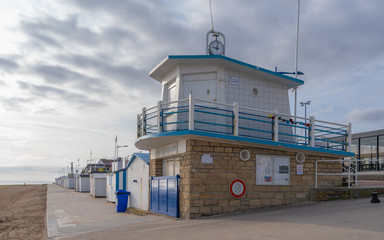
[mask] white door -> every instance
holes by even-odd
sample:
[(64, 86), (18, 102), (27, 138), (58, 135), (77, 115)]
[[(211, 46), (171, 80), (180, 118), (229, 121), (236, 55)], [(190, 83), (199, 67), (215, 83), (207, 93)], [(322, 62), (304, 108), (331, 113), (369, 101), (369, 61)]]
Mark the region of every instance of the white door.
[(216, 101), (217, 97), (217, 88), (216, 73), (205, 73), (203, 74), (187, 74), (183, 76), (184, 84), (183, 95), (184, 93), (184, 98), (188, 98), (190, 93), (191, 93), (194, 98), (199, 99), (212, 101)]
[[(163, 123), (164, 123), (162, 132), (163, 131), (169, 131), (176, 130), (177, 128), (177, 124), (175, 123), (177, 120), (177, 114), (168, 114), (177, 110), (175, 107), (178, 105), (174, 103), (172, 104), (167, 104), (163, 106)], [(174, 80), (167, 84), (166, 99), (166, 103), (172, 102), (177, 100), (176, 81)]]

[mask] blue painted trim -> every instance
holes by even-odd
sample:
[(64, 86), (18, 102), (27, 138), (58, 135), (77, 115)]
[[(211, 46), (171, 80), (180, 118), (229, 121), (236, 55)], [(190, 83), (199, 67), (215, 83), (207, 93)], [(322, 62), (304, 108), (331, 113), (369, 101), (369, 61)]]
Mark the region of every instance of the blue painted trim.
[(288, 76), (269, 70), (253, 65), (228, 57), (219, 55), (170, 55), (169, 54), (168, 59), (221, 59), (237, 64), (253, 69), (257, 70), (273, 75), (292, 81), (300, 84), (300, 85), (304, 84), (304, 81)]
[(123, 190), (127, 191), (125, 190), (127, 190), (126, 185), (126, 171), (127, 170), (123, 171)]
[(119, 189), (119, 172), (116, 172), (116, 176), (115, 174), (116, 178), (116, 191), (120, 190)]
[(354, 156), (354, 153), (350, 152), (339, 151), (313, 147), (307, 146), (302, 146), (294, 144), (281, 142), (276, 142), (269, 140), (258, 139), (239, 136), (228, 135), (216, 133), (207, 132), (192, 130), (181, 130), (183, 131), (164, 132), (160, 133), (156, 133), (138, 138), (137, 141), (154, 138), (170, 136), (194, 135), (207, 137), (218, 138), (243, 142), (274, 146), (279, 147), (279, 146), (294, 149), (319, 152), (330, 154), (342, 155), (347, 156)]

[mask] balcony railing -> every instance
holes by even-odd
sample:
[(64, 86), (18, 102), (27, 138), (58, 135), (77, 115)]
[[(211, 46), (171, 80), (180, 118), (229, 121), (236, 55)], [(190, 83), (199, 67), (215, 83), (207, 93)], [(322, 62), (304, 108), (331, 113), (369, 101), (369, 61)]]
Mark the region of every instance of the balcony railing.
[(189, 98), (171, 102), (158, 102), (157, 106), (152, 107), (147, 109), (143, 108), (142, 113), (137, 115), (137, 136), (138, 138), (148, 135), (165, 132), (170, 132), (186, 130), (192, 130), (259, 139), (292, 144), (347, 152), (350, 148), (351, 138), (351, 124), (341, 124), (317, 120), (313, 117), (306, 118), (279, 113), (239, 106), (236, 102), (232, 105), (197, 99), (194, 99), (190, 94)]

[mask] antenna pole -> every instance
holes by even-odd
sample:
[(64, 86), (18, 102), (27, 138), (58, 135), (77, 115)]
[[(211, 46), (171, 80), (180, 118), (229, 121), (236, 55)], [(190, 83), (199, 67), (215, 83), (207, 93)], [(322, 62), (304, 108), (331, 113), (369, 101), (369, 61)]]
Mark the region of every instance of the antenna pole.
[(211, 22), (212, 28), (212, 32), (214, 32), (213, 17), (211, 4), (211, 0), (209, 0), (210, 10)]
[[(299, 33), (299, 22), (300, 4), (300, 0), (298, 0), (297, 5), (297, 20), (296, 43), (295, 60), (295, 77), (297, 80), (298, 64), (298, 51)], [(295, 121), (296, 123), (297, 109), (297, 87), (295, 87), (294, 90), (294, 95), (295, 93), (294, 100), (294, 111)], [(294, 135), (296, 135), (296, 128), (294, 128)]]

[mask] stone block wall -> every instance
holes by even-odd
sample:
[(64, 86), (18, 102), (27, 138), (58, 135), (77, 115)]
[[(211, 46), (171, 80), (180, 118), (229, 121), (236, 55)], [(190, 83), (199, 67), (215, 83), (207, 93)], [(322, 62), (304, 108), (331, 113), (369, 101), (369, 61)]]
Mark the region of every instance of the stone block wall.
[[(210, 141), (194, 140), (187, 140), (187, 149), (186, 153), (180, 154), (180, 193), (179, 197), (180, 207), (180, 215), (184, 218), (194, 218), (232, 212), (249, 210), (257, 208), (272, 206), (281, 206), (297, 204), (301, 202), (309, 200), (309, 190), (315, 186), (315, 164), (316, 160), (325, 159), (333, 159), (328, 156), (322, 156), (306, 153), (306, 159), (303, 164), (303, 175), (297, 175), (296, 172), (297, 163), (295, 159), (296, 152), (293, 152), (271, 149), (230, 144)], [(256, 185), (256, 154), (275, 155), (282, 155), (290, 157), (290, 185), (285, 186), (271, 185), (267, 186), (263, 185)], [(231, 196), (229, 192), (229, 183), (236, 178), (241, 178), (246, 184), (247, 189), (245, 195), (238, 199)], [(329, 172), (341, 172), (341, 167), (340, 163), (330, 162), (317, 167)], [(332, 185), (341, 185), (341, 178), (336, 176), (324, 176), (323, 182)], [(242, 161), (239, 156), (240, 151), (244, 149), (250, 150), (251, 156), (248, 161)], [(201, 158), (202, 154), (213, 154), (213, 164), (202, 163)], [(159, 172), (155, 167), (160, 167), (159, 160), (151, 160), (150, 169), (151, 174)], [(153, 161), (157, 163), (152, 165)]]

